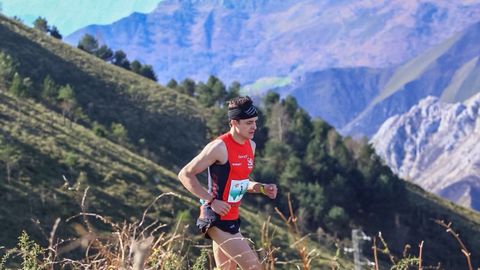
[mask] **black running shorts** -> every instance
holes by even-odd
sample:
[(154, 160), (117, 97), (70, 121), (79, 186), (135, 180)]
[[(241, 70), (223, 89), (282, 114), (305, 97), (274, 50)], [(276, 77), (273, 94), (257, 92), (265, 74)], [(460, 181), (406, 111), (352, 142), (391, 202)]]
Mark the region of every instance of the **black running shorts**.
[(214, 226), (225, 232), (232, 234), (237, 234), (240, 230), (240, 226), (241, 222), (240, 219), (232, 220), (220, 220), (220, 216), (212, 210), (210, 205), (205, 204), (200, 207), (200, 215), (197, 220), (196, 224), (201, 233), (208, 239), (212, 239), (208, 236), (207, 232), (209, 228)]

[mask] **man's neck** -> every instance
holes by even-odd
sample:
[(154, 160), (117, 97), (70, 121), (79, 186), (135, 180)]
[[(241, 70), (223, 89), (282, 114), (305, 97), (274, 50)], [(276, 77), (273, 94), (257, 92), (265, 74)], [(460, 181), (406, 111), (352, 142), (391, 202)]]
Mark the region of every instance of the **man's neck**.
[(246, 140), (247, 139), (243, 137), (234, 131), (234, 129), (232, 129), (231, 128), (230, 133), (235, 141), (240, 144), (244, 144)]

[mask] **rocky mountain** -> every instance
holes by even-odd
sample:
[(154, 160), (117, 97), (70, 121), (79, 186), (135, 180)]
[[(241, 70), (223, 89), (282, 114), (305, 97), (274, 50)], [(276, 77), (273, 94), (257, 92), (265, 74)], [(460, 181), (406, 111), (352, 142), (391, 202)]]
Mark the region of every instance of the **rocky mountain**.
[(340, 2), (311, 0), (297, 1), (248, 0), (244, 1), (222, 0), (169, 0), (161, 2), (153, 12), (147, 14), (135, 13), (110, 25), (92, 25), (77, 31), (64, 39), (74, 46), (85, 33), (94, 34), (99, 40), (115, 49), (123, 49), (131, 59), (136, 59), (153, 65), (160, 81), (165, 82), (171, 78), (180, 79), (187, 77), (204, 81), (211, 73), (227, 81), (239, 80), (243, 85), (267, 78), (294, 78), (309, 72), (328, 68), (359, 67), (385, 68), (395, 66), (415, 57), (429, 48), (446, 40), (455, 33), (464, 29), (480, 18), (480, 3), (469, 1), (448, 2), (444, 1), (359, 1), (349, 0)]
[(300, 105), (304, 108), (313, 116), (321, 117), (334, 126), (338, 128), (344, 127), (364, 110), (379, 93), (380, 89), (386, 84), (394, 71), (388, 69), (363, 68), (352, 68), (328, 69), (316, 72), (311, 72), (299, 77), (287, 86), (274, 89), (283, 96), (290, 95), (294, 96), (298, 101)]
[(480, 91), (480, 71), (478, 43), (480, 42), (480, 23), (476, 23), (462, 32), (457, 33), (444, 42), (433, 47), (407, 62), (394, 68), (375, 69), (369, 68), (357, 68), (329, 69), (321, 71), (308, 73), (296, 79), (290, 85), (276, 89), (283, 95), (291, 94), (297, 98), (298, 102), (314, 116), (322, 117), (339, 129), (344, 134), (356, 136), (372, 136), (386, 119), (394, 115), (406, 112), (423, 98), (430, 95), (439, 97), (442, 101), (451, 102), (461, 102)]
[(479, 84), (480, 64), (478, 60), (480, 55), (477, 44), (480, 40), (480, 23), (476, 23), (464, 31), (456, 34), (446, 41), (432, 48), (419, 56), (396, 68), (393, 74), (388, 81), (381, 89), (377, 97), (371, 102), (367, 108), (342, 129), (343, 134), (356, 134), (360, 133), (369, 136), (373, 135), (381, 125), (388, 117), (406, 112), (423, 98), (430, 95), (438, 97), (443, 101), (450, 102), (460, 102), (479, 92), (480, 88)]
[(438, 194), (461, 205), (480, 210), (480, 142), (480, 93), (462, 103), (447, 103), (436, 97), (428, 97), (422, 100), (405, 114), (397, 115), (388, 119), (371, 140), (377, 152), (394, 171), (400, 176), (422, 186), (427, 190)]

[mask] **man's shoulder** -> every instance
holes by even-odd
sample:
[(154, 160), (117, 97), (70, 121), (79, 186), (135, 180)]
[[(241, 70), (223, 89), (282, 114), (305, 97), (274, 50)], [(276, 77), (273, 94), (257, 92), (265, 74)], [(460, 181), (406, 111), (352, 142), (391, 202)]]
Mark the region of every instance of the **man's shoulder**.
[(207, 144), (208, 145), (204, 148), (208, 149), (209, 152), (215, 152), (222, 151), (220, 152), (226, 151), (226, 146), (223, 140), (219, 139), (216, 139)]

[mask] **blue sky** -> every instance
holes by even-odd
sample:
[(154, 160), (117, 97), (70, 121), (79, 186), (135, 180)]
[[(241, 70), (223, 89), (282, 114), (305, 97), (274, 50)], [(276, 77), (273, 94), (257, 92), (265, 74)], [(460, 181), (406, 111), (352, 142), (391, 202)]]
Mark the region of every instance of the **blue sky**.
[(30, 25), (38, 16), (45, 17), (50, 25), (55, 25), (59, 30), (62, 35), (66, 36), (79, 29), (91, 24), (108, 24), (127, 16), (134, 12), (148, 13), (155, 9), (158, 4), (161, 0), (0, 0), (3, 13), (8, 16), (16, 16), (22, 19), (26, 24)]

